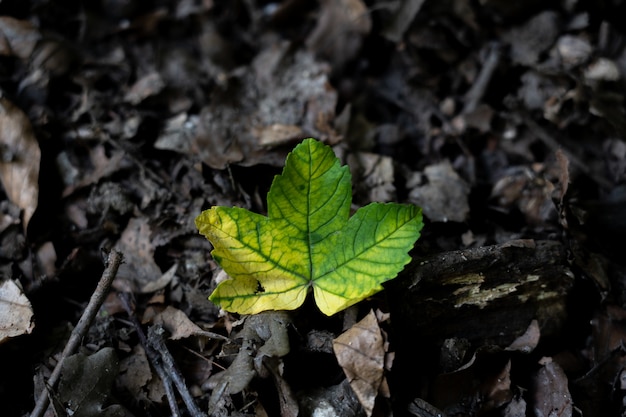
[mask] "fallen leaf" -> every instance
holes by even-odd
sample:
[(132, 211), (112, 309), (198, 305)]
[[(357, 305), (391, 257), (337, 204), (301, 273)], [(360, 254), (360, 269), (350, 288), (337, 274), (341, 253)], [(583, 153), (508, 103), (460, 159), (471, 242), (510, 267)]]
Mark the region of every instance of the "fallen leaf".
[(372, 415), (377, 395), (383, 381), (385, 352), (382, 334), (374, 312), (370, 311), (367, 316), (333, 341), (333, 349), (338, 362), (343, 369), (351, 386), (358, 398), (368, 417)]
[(226, 310), (250, 315), (265, 310), (296, 309), (304, 302), (308, 289), (312, 286), (317, 305), (324, 314), (332, 315), (382, 290), (381, 284), (395, 277), (411, 259), (408, 252), (418, 238), (422, 226), (421, 209), (411, 205), (373, 203), (360, 209), (350, 219), (351, 181), (348, 166), (341, 167), (331, 148), (313, 139), (307, 139), (288, 156), (283, 173), (275, 178), (268, 194), (268, 218), (241, 208), (214, 207), (201, 213), (196, 219), (196, 226), (213, 244), (212, 256), (232, 278), (219, 284), (209, 299)]
[(354, 182), (359, 189), (355, 194), (367, 196), (366, 203), (377, 201), (381, 202), (394, 201), (396, 194), (396, 189), (394, 185), (394, 173), (393, 158), (368, 152), (358, 152), (349, 155), (347, 161), (351, 169), (353, 176), (356, 180)]
[(523, 417), (527, 416), (527, 404), (525, 400), (521, 397), (515, 398), (504, 408), (503, 412), (502, 417)]
[(189, 115), (183, 112), (166, 120), (163, 130), (153, 145), (156, 149), (169, 150), (185, 154), (191, 153), (190, 144), (192, 139), (196, 132), (199, 116), (195, 115)]
[(523, 65), (534, 65), (539, 61), (541, 54), (550, 48), (556, 40), (559, 32), (560, 23), (558, 14), (553, 11), (544, 11), (534, 16), (524, 23), (511, 29), (503, 35), (503, 39), (510, 43), (510, 54), (511, 60), (515, 63)]
[(420, 417), (447, 417), (447, 415), (440, 410), (435, 407), (431, 404), (420, 398), (416, 398), (408, 405), (408, 410), (413, 416)]
[(124, 167), (128, 163), (127, 154), (120, 150), (114, 149), (107, 153), (104, 145), (99, 144), (89, 149), (89, 158), (90, 166), (86, 167), (72, 167), (77, 172), (77, 178), (73, 178), (66, 183), (66, 187), (63, 192), (63, 197), (70, 195), (76, 190), (82, 187), (96, 183), (101, 179), (108, 176)]
[(164, 273), (156, 280), (147, 282), (141, 289), (140, 292), (145, 294), (155, 292), (160, 290), (164, 288), (170, 284), (176, 275), (178, 269), (178, 265), (174, 264)]
[(371, 17), (366, 5), (360, 0), (323, 0), (319, 18), (316, 26), (306, 41), (308, 47), (331, 62), (334, 68), (339, 69), (356, 56), (360, 49), (364, 37), (371, 31), (372, 25)]
[(284, 150), (270, 148), (276, 144), (309, 136), (314, 136), (330, 143), (338, 142), (339, 138), (332, 126), (337, 102), (337, 94), (330, 84), (328, 78), (329, 66), (316, 61), (312, 53), (303, 51), (293, 53), (288, 42), (264, 49), (255, 57), (250, 70), (236, 70), (231, 73), (225, 86), (212, 95), (211, 103), (201, 109), (193, 137), (188, 145), (178, 147), (215, 169), (224, 169), (230, 164), (249, 166), (261, 163), (278, 166), (284, 161)]
[(510, 169), (507, 175), (498, 180), (494, 185), (492, 191), (492, 197), (497, 198), (500, 205), (506, 208), (515, 207), (519, 209), (524, 215), (528, 223), (534, 225), (544, 224), (548, 223), (557, 217), (557, 210), (552, 200), (555, 187), (553, 183), (546, 180), (544, 170), (530, 169), (523, 167)]
[(3, 156), (0, 160), (0, 179), (7, 195), (11, 201), (23, 210), (23, 224), (25, 231), (38, 203), (39, 187), (38, 182), (41, 154), (40, 148), (28, 118), (22, 111), (5, 98), (0, 98), (0, 145)]
[(119, 367), (119, 374), (116, 381), (116, 385), (130, 393), (136, 400), (146, 399), (146, 395), (145, 390), (148, 384), (153, 377), (149, 362), (144, 349), (139, 344), (133, 348), (132, 354), (120, 360)]
[(446, 161), (426, 167), (422, 176), (418, 176), (417, 181), (415, 179), (407, 184), (408, 187), (414, 187), (411, 191), (409, 197), (410, 201), (422, 207), (425, 216), (432, 221), (446, 222), (451, 221), (462, 222), (466, 220), (469, 213), (469, 208), (468, 197), (470, 192), (470, 188), (466, 182), (454, 171), (449, 161)]
[(136, 105), (148, 98), (159, 94), (165, 87), (165, 83), (159, 73), (155, 72), (150, 72), (137, 80), (130, 88), (124, 97), (124, 101), (128, 102), (134, 105)]
[(584, 77), (586, 82), (589, 83), (596, 81), (618, 81), (621, 77), (619, 66), (616, 62), (606, 58), (597, 58), (587, 66), (584, 72)]
[(537, 346), (540, 339), (541, 331), (537, 320), (533, 319), (527, 329), (526, 332), (513, 341), (506, 349), (510, 351), (518, 351), (524, 353), (529, 353), (533, 351)]
[(105, 348), (89, 356), (82, 353), (75, 354), (67, 358), (64, 363), (58, 390), (58, 398), (64, 408), (59, 415), (71, 415), (75, 417), (95, 417), (99, 416), (110, 417), (126, 417), (131, 415), (125, 408), (118, 404), (111, 404), (112, 396), (111, 389), (118, 372), (118, 361), (113, 348)]
[(205, 331), (190, 320), (184, 312), (168, 305), (164, 310), (155, 316), (152, 320), (153, 323), (162, 325), (170, 334), (170, 339), (177, 340), (187, 338), (193, 336), (200, 336), (211, 337), (212, 333)]
[(558, 364), (547, 359), (545, 364), (537, 373), (534, 379), (534, 386), (532, 390), (533, 404), (534, 413), (536, 417), (551, 417), (555, 416), (564, 417), (571, 417), (573, 413), (573, 409), (572, 398), (568, 386), (568, 380), (564, 372)]
[(0, 55), (9, 56), (16, 56), (22, 59), (26, 59), (30, 56), (41, 36), (37, 28), (31, 23), (25, 20), (19, 20), (9, 16), (0, 16)]
[(358, 399), (351, 388), (347, 379), (343, 379), (341, 383), (328, 387), (313, 389), (297, 393), (300, 406), (300, 415), (307, 416), (334, 417), (355, 417), (362, 416), (363, 412)]
[(557, 40), (556, 49), (563, 65), (566, 69), (570, 69), (587, 61), (593, 52), (593, 48), (590, 42), (582, 36), (564, 35)]
[(209, 403), (209, 414), (214, 415), (221, 398), (228, 394), (236, 394), (247, 388), (251, 381), (258, 373), (257, 366), (262, 366), (264, 358), (281, 358), (289, 353), (290, 348), (287, 330), (290, 320), (287, 314), (283, 312), (265, 312), (260, 314), (246, 317), (243, 328), (235, 337), (242, 339), (241, 347), (234, 360), (226, 370), (212, 376), (207, 383), (207, 387), (213, 390)]
[(37, 258), (42, 269), (46, 276), (50, 278), (55, 276), (57, 269), (56, 270), (57, 255), (56, 251), (52, 242), (48, 241), (48, 242), (43, 243), (37, 251)]
[(285, 144), (303, 136), (303, 132), (300, 127), (293, 125), (287, 125), (276, 123), (264, 127), (258, 128), (255, 134), (259, 139), (259, 144), (263, 146), (276, 146)]
[(12, 280), (6, 280), (0, 284), (0, 344), (11, 338), (24, 334), (30, 334), (34, 327), (33, 316), (34, 314), (30, 302), (23, 293), (21, 288)]
[(162, 276), (162, 272), (154, 260), (154, 254), (155, 248), (152, 242), (151, 235), (151, 228), (146, 218), (142, 217), (140, 218), (131, 218), (126, 228), (123, 232), (115, 247), (119, 251), (124, 254), (124, 263), (121, 264), (116, 278), (114, 282), (115, 287), (123, 291), (139, 291), (144, 288), (150, 288), (149, 284), (157, 280)]

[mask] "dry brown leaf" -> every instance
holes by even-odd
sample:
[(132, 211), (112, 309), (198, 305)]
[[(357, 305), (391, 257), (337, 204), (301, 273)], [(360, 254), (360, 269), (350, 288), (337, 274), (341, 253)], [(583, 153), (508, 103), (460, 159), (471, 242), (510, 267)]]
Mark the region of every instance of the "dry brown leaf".
[(146, 398), (145, 389), (149, 382), (153, 377), (149, 362), (146, 355), (145, 351), (142, 346), (138, 345), (133, 348), (132, 354), (122, 359), (119, 364), (120, 370), (116, 381), (116, 385), (121, 388), (130, 393), (135, 399), (140, 400)]
[(151, 321), (156, 324), (161, 324), (170, 334), (170, 338), (174, 340), (182, 339), (194, 336), (208, 336), (212, 334), (203, 330), (189, 319), (185, 313), (171, 306), (168, 306)]
[(199, 116), (195, 115), (188, 115), (186, 111), (166, 120), (163, 130), (153, 145), (156, 149), (169, 150), (185, 154), (191, 152), (190, 148), (192, 139), (196, 132)]
[(174, 150), (192, 154), (214, 169), (224, 169), (230, 164), (249, 166), (261, 163), (277, 166), (284, 164), (285, 149), (277, 145), (311, 136), (328, 143), (335, 143), (340, 139), (332, 127), (337, 101), (337, 93), (330, 85), (328, 78), (328, 65), (316, 61), (311, 52), (292, 52), (289, 43), (284, 42), (263, 51), (255, 57), (250, 70), (236, 70), (231, 73), (224, 88), (213, 95), (211, 103), (201, 110), (193, 136), (187, 145), (179, 146)]
[(159, 73), (155, 72), (150, 72), (137, 80), (130, 88), (124, 97), (124, 100), (134, 105), (141, 103), (144, 100), (160, 93), (165, 87), (165, 82)]
[(30, 302), (23, 293), (20, 287), (12, 280), (8, 280), (0, 283), (0, 344), (11, 338), (24, 334), (30, 334), (34, 327), (33, 316), (34, 314)]
[(394, 173), (393, 158), (373, 153), (365, 152), (358, 152), (349, 155), (347, 161), (353, 175), (355, 186), (359, 194), (364, 196), (365, 200), (358, 203), (383, 202), (395, 201), (396, 189), (394, 183)]
[(525, 333), (520, 336), (511, 343), (506, 349), (510, 351), (518, 351), (524, 353), (529, 353), (533, 351), (539, 343), (541, 332), (540, 327), (537, 320), (532, 320), (530, 324)]
[(103, 144), (98, 144), (89, 150), (89, 161), (91, 165), (88, 169), (81, 168), (77, 169), (79, 176), (74, 183), (67, 184), (63, 192), (63, 197), (70, 195), (77, 189), (92, 184), (124, 167), (125, 160), (127, 161), (125, 152), (115, 149), (108, 153)]
[(503, 35), (503, 39), (510, 44), (510, 57), (513, 62), (523, 65), (534, 65), (539, 61), (542, 53), (552, 46), (558, 36), (560, 23), (558, 14), (552, 11), (544, 11), (532, 17), (522, 25), (514, 27)]
[(307, 46), (318, 54), (330, 60), (335, 68), (340, 68), (357, 54), (361, 46), (363, 37), (370, 32), (372, 25), (370, 15), (365, 4), (360, 0), (326, 0), (321, 2), (322, 6), (317, 25), (307, 40)]
[(288, 125), (277, 123), (255, 129), (255, 134), (259, 139), (259, 144), (263, 146), (277, 146), (285, 144), (303, 136), (303, 131), (299, 126), (293, 125)]
[(538, 166), (533, 169), (522, 167), (511, 169), (509, 174), (504, 176), (495, 183), (492, 190), (492, 197), (498, 198), (498, 203), (504, 207), (517, 207), (524, 215), (529, 224), (536, 225), (546, 224), (556, 218), (557, 212), (552, 199), (555, 188), (553, 183), (546, 180), (544, 170), (542, 166)]
[(63, 365), (57, 393), (58, 401), (53, 402), (57, 415), (71, 415), (75, 417), (129, 417), (133, 415), (121, 405), (116, 403), (112, 395), (112, 388), (118, 374), (119, 364), (114, 348), (106, 347), (88, 356), (81, 352), (67, 357)]
[(22, 59), (28, 59), (41, 36), (38, 30), (30, 22), (23, 20), (19, 20), (9, 16), (2, 16), (0, 19), (0, 55), (9, 56), (16, 56)]
[(144, 294), (155, 292), (163, 289), (170, 284), (176, 275), (178, 264), (174, 264), (164, 273), (155, 281), (151, 281), (144, 285), (141, 289), (141, 293), (146, 293)]
[(376, 398), (383, 379), (385, 354), (383, 338), (375, 313), (371, 311), (367, 316), (333, 341), (333, 348), (338, 362), (343, 369), (353, 389), (365, 411), (367, 416), (372, 415)]
[(464, 222), (469, 214), (469, 206), (468, 199), (470, 188), (466, 182), (456, 173), (449, 161), (446, 161), (426, 167), (423, 175), (407, 183), (407, 187), (413, 188), (409, 196), (409, 200), (422, 208), (424, 215), (432, 221), (446, 222), (451, 221)]
[(24, 229), (26, 229), (30, 220), (36, 209), (38, 201), (39, 189), (38, 181), (41, 156), (41, 152), (29, 120), (22, 111), (5, 98), (0, 98), (0, 144), (2, 155), (0, 162), (0, 179), (7, 195), (11, 201), (24, 211), (23, 220)]
[(573, 409), (572, 398), (568, 386), (568, 380), (564, 372), (560, 366), (548, 358), (546, 363), (537, 373), (535, 377), (533, 393), (535, 415), (538, 417), (550, 417), (554, 416), (567, 417), (571, 417), (573, 413)]
[(118, 290), (135, 292), (145, 288), (148, 283), (156, 281), (162, 276), (162, 272), (154, 260), (154, 247), (151, 237), (151, 229), (146, 218), (132, 218), (116, 244), (115, 248), (123, 254), (125, 262), (120, 267), (114, 285)]
[(57, 255), (54, 245), (51, 241), (49, 241), (42, 244), (37, 251), (37, 257), (41, 268), (47, 277), (54, 277), (56, 273), (56, 269)]

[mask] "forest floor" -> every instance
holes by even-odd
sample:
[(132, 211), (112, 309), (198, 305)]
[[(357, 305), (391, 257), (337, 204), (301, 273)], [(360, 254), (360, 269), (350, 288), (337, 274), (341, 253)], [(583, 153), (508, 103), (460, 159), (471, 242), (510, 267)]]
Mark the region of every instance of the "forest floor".
[[(626, 99), (626, 1), (375, 0), (177, 1), (101, 0), (96, 1), (0, 1), (0, 415), (23, 416), (51, 401), (46, 415), (69, 416), (449, 416), (626, 416)], [(246, 316), (224, 311), (207, 299), (224, 273), (211, 255), (212, 245), (196, 228), (195, 217), (212, 206), (237, 206), (265, 216), (267, 194), (289, 151), (308, 136), (327, 143), (352, 173), (352, 211), (375, 201), (420, 205), (425, 224), (407, 267), (380, 292), (330, 317), (320, 313), (310, 295), (301, 308)], [(93, 295), (106, 297), (87, 327), (78, 323)], [(101, 278), (114, 278), (109, 292), (97, 284)]]

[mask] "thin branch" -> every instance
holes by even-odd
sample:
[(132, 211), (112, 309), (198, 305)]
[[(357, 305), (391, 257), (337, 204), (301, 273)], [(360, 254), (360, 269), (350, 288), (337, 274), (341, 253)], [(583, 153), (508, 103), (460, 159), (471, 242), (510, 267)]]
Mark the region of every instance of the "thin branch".
[(193, 417), (205, 417), (206, 415), (199, 409), (187, 387), (183, 377), (176, 367), (175, 362), (165, 343), (163, 337), (164, 329), (159, 325), (152, 325), (148, 331), (148, 340), (151, 345), (160, 355), (164, 366), (171, 378), (182, 398), (188, 410)]
[(554, 152), (561, 149), (572, 165), (581, 170), (585, 174), (590, 177), (601, 187), (606, 190), (612, 188), (612, 183), (606, 179), (597, 174), (592, 171), (587, 163), (586, 163), (566, 147), (567, 143), (566, 141), (559, 141), (545, 129), (532, 119), (529, 115), (522, 113), (524, 122), (529, 129)]
[[(107, 265), (89, 302), (79, 321), (73, 330), (60, 358), (47, 382), (47, 386), (51, 389), (55, 388), (60, 378), (62, 367), (67, 357), (74, 353), (87, 332), (94, 318), (99, 310), (107, 295), (112, 283), (116, 276), (119, 267), (123, 259), (122, 254), (116, 250), (112, 250), (109, 255)], [(41, 391), (30, 417), (41, 417), (47, 409), (49, 404), (49, 398), (45, 389)]]
[(482, 68), (477, 78), (472, 86), (466, 93), (464, 98), (465, 104), (462, 112), (465, 114), (474, 111), (483, 97), (491, 80), (492, 76), (500, 61), (500, 52), (501, 46), (497, 43), (493, 42), (487, 45), (487, 55)]
[(140, 342), (145, 352), (148, 359), (152, 365), (163, 384), (164, 389), (166, 393), (166, 397), (173, 417), (180, 417), (181, 415), (180, 411), (178, 408), (172, 383), (172, 381), (165, 369), (159, 356), (149, 343), (140, 323), (134, 314), (131, 307), (128, 294), (124, 293), (117, 294), (122, 302), (122, 305), (129, 317), (137, 333)]

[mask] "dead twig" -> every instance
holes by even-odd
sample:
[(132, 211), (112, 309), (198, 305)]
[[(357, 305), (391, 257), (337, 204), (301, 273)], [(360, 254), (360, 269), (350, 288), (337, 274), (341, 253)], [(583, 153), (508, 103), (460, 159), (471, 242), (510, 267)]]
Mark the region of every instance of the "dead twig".
[(133, 313), (127, 294), (119, 294), (122, 304), (133, 324), (137, 332), (140, 341), (150, 362), (163, 383), (166, 394), (172, 415), (176, 417), (181, 415), (177, 405), (172, 384), (176, 387), (189, 412), (192, 417), (206, 417), (206, 415), (199, 409), (187, 387), (183, 377), (175, 366), (174, 360), (166, 346), (163, 337), (164, 329), (158, 325), (154, 325), (149, 328), (147, 338), (141, 326), (141, 325)]
[[(74, 353), (87, 332), (93, 320), (105, 299), (107, 295), (112, 283), (115, 278), (119, 267), (123, 259), (123, 255), (119, 251), (112, 250), (109, 255), (106, 267), (90, 300), (78, 323), (72, 332), (59, 360), (47, 382), (48, 389), (54, 389), (60, 378), (62, 368), (67, 357)], [(45, 389), (40, 394), (30, 417), (41, 417), (47, 409), (49, 404), (49, 397)]]
[(148, 331), (148, 341), (155, 351), (156, 350), (159, 354), (166, 370), (169, 374), (172, 380), (184, 402), (190, 414), (194, 417), (205, 417), (206, 415), (199, 409), (187, 387), (183, 377), (176, 367), (174, 360), (165, 343), (163, 337), (164, 329), (159, 325), (152, 325)]
[(596, 174), (590, 169), (589, 165), (582, 160), (566, 147), (566, 141), (557, 139), (545, 129), (532, 119), (529, 115), (522, 113), (525, 125), (546, 145), (554, 152), (560, 149), (570, 162), (573, 165), (585, 174), (592, 178), (598, 185), (604, 189), (611, 189), (613, 185), (611, 182)]
[(487, 54), (482, 68), (477, 78), (470, 89), (466, 92), (464, 99), (465, 104), (462, 113), (465, 114), (469, 113), (475, 110), (478, 104), (483, 97), (491, 80), (492, 76), (500, 61), (500, 44), (493, 42), (487, 45)]
[(118, 295), (122, 303), (122, 305), (129, 317), (137, 333), (140, 342), (144, 349), (149, 360), (163, 384), (170, 409), (173, 417), (180, 417), (181, 415), (180, 411), (178, 408), (171, 379), (165, 370), (159, 356), (150, 345), (146, 336), (138, 320), (135, 316), (131, 307), (128, 294), (124, 293), (119, 293)]

